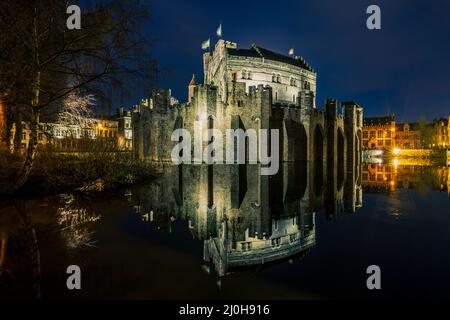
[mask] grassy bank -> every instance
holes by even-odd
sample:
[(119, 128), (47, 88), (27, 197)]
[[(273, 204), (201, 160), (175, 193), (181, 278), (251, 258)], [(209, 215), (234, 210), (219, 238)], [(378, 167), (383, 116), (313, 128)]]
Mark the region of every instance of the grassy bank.
[[(130, 185), (152, 179), (156, 174), (152, 165), (134, 159), (131, 153), (123, 152), (91, 152), (63, 154), (50, 151), (41, 151), (38, 155), (27, 183), (20, 192), (29, 195), (40, 195), (74, 191), (87, 192), (98, 192), (122, 186)], [(2, 152), (0, 159), (0, 194), (7, 194), (10, 184), (23, 162), (23, 157), (19, 154), (12, 154)]]

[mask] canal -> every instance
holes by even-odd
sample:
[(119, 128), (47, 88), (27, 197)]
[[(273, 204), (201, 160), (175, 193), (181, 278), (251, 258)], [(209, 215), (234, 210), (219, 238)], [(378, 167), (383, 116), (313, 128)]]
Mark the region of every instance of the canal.
[[(0, 298), (90, 299), (260, 299), (363, 298), (450, 298), (450, 173), (448, 167), (402, 165), (399, 161), (389, 164), (364, 164), (357, 172), (335, 174), (334, 178), (308, 163), (284, 165), (275, 177), (261, 176), (259, 166), (206, 166), (172, 167), (160, 178), (140, 186), (97, 195), (63, 194), (55, 196), (4, 201), (0, 205), (1, 260), (0, 265)], [(381, 290), (369, 291), (366, 286), (368, 265), (378, 265), (381, 270)], [(81, 270), (81, 290), (68, 290), (66, 286), (68, 265), (78, 265)]]

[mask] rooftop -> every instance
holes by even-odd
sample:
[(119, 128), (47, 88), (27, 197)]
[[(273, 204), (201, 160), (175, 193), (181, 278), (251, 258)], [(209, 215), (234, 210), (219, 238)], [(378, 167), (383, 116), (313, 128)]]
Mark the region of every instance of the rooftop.
[(260, 47), (253, 43), (250, 49), (227, 48), (228, 54), (233, 56), (256, 57), (263, 58), (269, 60), (276, 61), (293, 65), (309, 71), (314, 72), (311, 66), (305, 61), (303, 57), (293, 57), (274, 52), (264, 48)]
[(363, 125), (366, 126), (377, 126), (390, 125), (392, 121), (395, 121), (395, 117), (392, 115), (388, 116), (382, 117), (365, 117), (363, 120)]
[(420, 130), (420, 124), (418, 123), (398, 123), (396, 126), (397, 131), (405, 131), (405, 125), (409, 125), (409, 131), (416, 131)]
[(189, 86), (194, 86), (198, 84), (195, 77), (195, 74), (193, 74), (192, 77), (191, 82), (190, 80)]

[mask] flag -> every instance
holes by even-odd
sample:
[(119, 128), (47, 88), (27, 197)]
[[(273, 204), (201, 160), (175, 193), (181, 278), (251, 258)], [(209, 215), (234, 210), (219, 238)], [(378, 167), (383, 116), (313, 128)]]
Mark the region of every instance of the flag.
[(210, 39), (206, 39), (208, 40), (203, 41), (201, 45), (201, 48), (204, 50), (206, 50), (210, 48)]
[(220, 21), (219, 27), (217, 29), (216, 33), (218, 37), (222, 37), (222, 25)]
[(291, 56), (295, 55), (294, 54), (294, 48), (292, 48), (290, 49), (288, 54)]

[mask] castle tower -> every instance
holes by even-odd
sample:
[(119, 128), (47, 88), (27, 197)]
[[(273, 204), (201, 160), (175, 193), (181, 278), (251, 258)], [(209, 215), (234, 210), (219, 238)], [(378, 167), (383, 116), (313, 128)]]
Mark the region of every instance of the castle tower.
[(191, 100), (194, 95), (194, 89), (198, 84), (195, 77), (195, 75), (194, 73), (188, 87), (188, 102), (191, 102)]

